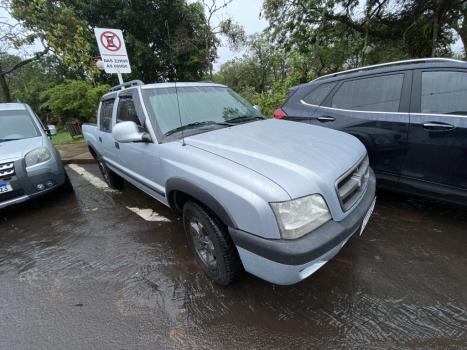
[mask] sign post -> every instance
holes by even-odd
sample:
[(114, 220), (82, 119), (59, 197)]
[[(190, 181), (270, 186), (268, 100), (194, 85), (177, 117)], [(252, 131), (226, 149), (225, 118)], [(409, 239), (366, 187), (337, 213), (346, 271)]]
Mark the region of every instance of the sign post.
[(104, 68), (106, 73), (117, 74), (120, 85), (123, 84), (123, 80), (122, 73), (131, 73), (131, 68), (128, 57), (123, 37), (122, 31), (118, 29), (98, 28), (94, 28), (94, 30)]

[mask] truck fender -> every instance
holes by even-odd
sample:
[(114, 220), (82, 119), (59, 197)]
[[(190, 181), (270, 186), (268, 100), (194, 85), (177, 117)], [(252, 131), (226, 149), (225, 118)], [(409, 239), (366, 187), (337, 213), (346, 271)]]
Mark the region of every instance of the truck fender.
[(169, 205), (176, 210), (180, 211), (182, 209), (177, 207), (176, 200), (176, 193), (179, 192), (186, 194), (195, 199), (215, 213), (223, 223), (229, 227), (236, 228), (238, 227), (232, 217), (224, 207), (207, 191), (199, 186), (181, 178), (171, 178), (166, 183), (166, 192)]

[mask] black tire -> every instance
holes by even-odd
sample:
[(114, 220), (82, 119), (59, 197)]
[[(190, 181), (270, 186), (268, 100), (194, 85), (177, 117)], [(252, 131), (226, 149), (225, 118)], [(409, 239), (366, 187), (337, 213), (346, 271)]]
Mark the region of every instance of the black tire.
[(119, 190), (123, 189), (124, 185), (124, 179), (119, 176), (109, 169), (102, 158), (98, 158), (97, 160), (99, 168), (100, 171), (105, 181), (110, 188)]
[(65, 171), (65, 181), (61, 187), (65, 193), (73, 193), (74, 191), (72, 184), (67, 173)]
[[(228, 285), (239, 278), (243, 271), (243, 267), (234, 244), (227, 232), (226, 228), (215, 215), (211, 214), (209, 210), (194, 202), (188, 201), (183, 208), (183, 220), (185, 232), (190, 246), (195, 256), (198, 263), (206, 274), (216, 283), (224, 286)], [(213, 255), (214, 260), (209, 258), (210, 254)], [(203, 253), (203, 243), (206, 254)], [(201, 234), (204, 238), (200, 239)]]

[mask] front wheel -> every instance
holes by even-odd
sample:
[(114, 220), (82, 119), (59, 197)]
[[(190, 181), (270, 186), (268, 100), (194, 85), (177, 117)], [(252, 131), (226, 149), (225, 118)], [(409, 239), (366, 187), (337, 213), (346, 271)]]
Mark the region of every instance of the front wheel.
[(120, 176), (116, 174), (111, 170), (109, 169), (102, 158), (98, 158), (97, 160), (99, 168), (100, 171), (105, 181), (110, 188), (119, 190), (123, 189), (124, 184), (124, 180)]
[(242, 265), (235, 247), (226, 229), (214, 215), (197, 203), (191, 202), (187, 202), (183, 208), (183, 219), (184, 227), (190, 247), (195, 255), (197, 261), (206, 274), (215, 282), (224, 286), (230, 284), (240, 276), (243, 270)]
[(69, 177), (67, 173), (65, 171), (65, 180), (62, 186), (62, 189), (67, 193), (73, 193), (74, 190), (71, 182)]

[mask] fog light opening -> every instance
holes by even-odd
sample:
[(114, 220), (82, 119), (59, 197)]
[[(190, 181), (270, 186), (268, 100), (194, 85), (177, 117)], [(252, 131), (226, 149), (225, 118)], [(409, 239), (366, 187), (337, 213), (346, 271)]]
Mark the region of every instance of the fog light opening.
[(54, 186), (55, 185), (54, 181), (50, 180), (49, 180), (44, 184), (49, 188), (50, 188)]
[(39, 191), (41, 191), (45, 189), (45, 185), (41, 183), (36, 185), (36, 189)]

